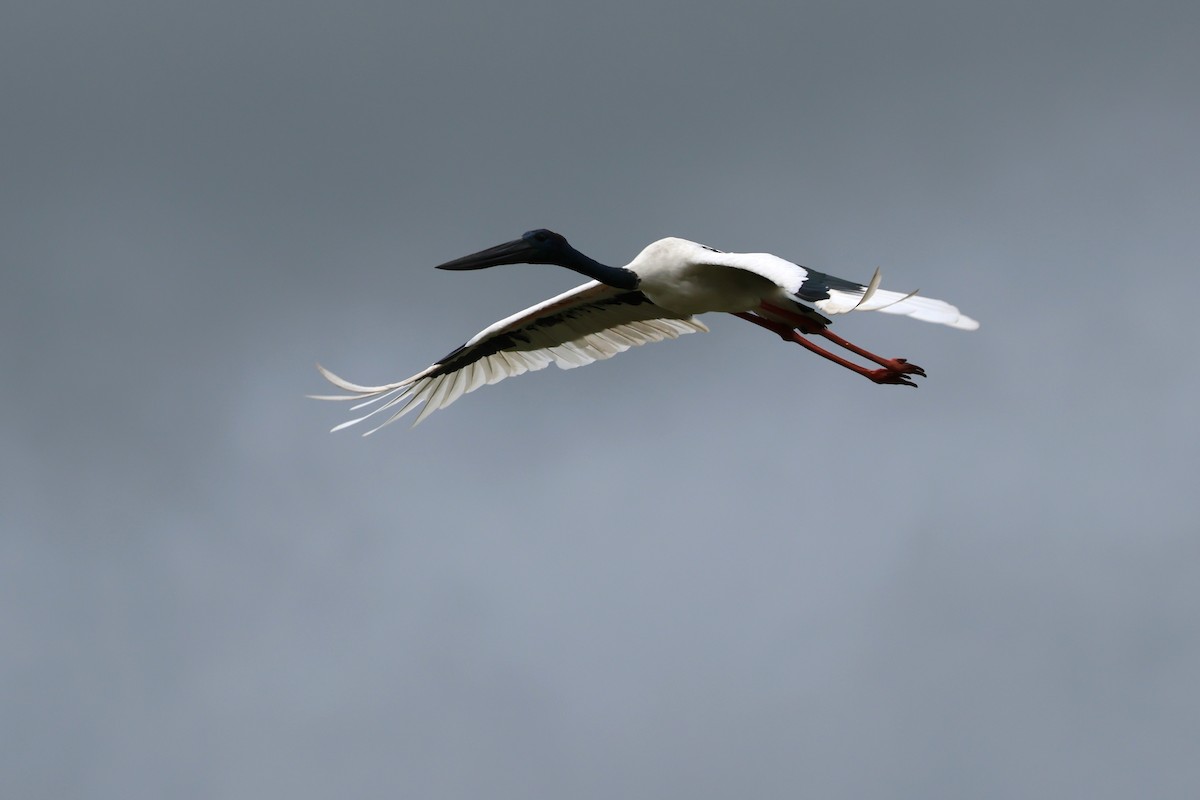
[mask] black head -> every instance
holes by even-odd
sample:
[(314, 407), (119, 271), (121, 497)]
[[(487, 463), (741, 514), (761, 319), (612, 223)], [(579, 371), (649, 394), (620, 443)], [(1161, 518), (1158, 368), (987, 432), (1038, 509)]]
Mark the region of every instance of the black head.
[(505, 264), (549, 264), (564, 267), (614, 287), (628, 290), (637, 289), (640, 280), (634, 272), (626, 268), (606, 266), (575, 250), (562, 235), (546, 229), (536, 229), (526, 233), (519, 239), (441, 264), (437, 268), (448, 270), (477, 270)]
[(536, 229), (523, 234), (520, 241), (524, 242), (528, 248), (524, 263), (550, 264), (561, 265), (573, 262), (581, 255), (568, 242), (564, 236), (547, 229)]
[(537, 229), (525, 233), (521, 238), (499, 245), (438, 265), (438, 269), (455, 270), (477, 270), (500, 265), (524, 263), (565, 265), (574, 261), (579, 255), (562, 235), (546, 229)]

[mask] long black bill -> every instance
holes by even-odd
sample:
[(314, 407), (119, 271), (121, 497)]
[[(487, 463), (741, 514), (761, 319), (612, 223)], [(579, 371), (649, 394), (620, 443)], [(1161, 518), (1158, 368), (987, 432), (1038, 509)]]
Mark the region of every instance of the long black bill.
[(535, 249), (523, 239), (518, 239), (437, 265), (437, 269), (459, 271), (483, 269), (495, 266), (509, 264), (532, 263), (527, 259), (535, 253)]

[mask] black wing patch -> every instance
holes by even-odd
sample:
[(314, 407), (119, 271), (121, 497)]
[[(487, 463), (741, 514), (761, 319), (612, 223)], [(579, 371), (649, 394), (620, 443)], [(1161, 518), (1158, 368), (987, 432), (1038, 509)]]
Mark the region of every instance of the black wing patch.
[(477, 361), (506, 350), (533, 350), (545, 347), (546, 343), (533, 341), (536, 334), (569, 320), (582, 319), (606, 306), (638, 306), (652, 303), (642, 292), (634, 290), (613, 295), (596, 302), (569, 308), (542, 316), (514, 330), (500, 333), (473, 345), (464, 344), (436, 362), (437, 369), (427, 374), (429, 378), (455, 372)]
[(867, 287), (861, 284), (830, 275), (805, 267), (807, 274), (796, 296), (801, 299), (808, 302), (814, 302), (830, 298), (829, 289), (845, 292), (863, 294)]

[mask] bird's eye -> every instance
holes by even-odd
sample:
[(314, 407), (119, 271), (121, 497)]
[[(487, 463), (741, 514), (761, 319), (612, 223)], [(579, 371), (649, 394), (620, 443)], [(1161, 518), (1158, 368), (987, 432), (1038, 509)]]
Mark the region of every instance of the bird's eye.
[(522, 235), (525, 240), (537, 243), (545, 243), (551, 240), (553, 236), (551, 232), (545, 229), (537, 229), (529, 231)]

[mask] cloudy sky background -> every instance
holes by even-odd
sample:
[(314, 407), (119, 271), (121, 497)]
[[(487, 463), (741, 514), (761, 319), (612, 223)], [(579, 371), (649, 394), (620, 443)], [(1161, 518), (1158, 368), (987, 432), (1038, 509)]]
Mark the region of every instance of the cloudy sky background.
[[(1200, 246), (1200, 11), (1193, 3), (876, 3), (536, 2), (150, 3), (17, 3), (0, 23), (1, 182), (0, 399), (0, 773), (7, 795), (26, 798), (613, 797), (1193, 797), (1200, 793), (1200, 435), (1194, 316)], [(952, 300), (984, 325), (972, 334), (876, 314), (839, 320), (843, 336), (928, 369), (920, 390), (875, 386), (733, 318), (709, 318), (713, 333), (646, 347), (572, 373), (549, 370), (481, 390), (412, 430), (398, 424), (370, 438), (326, 433), (346, 409), (302, 398), (325, 390), (314, 361), (367, 384), (408, 376), (492, 321), (578, 283), (574, 275), (535, 265), (455, 275), (430, 266), (544, 225), (604, 262), (623, 264), (650, 240), (676, 234), (728, 250), (767, 251), (852, 279), (882, 266), (885, 286)]]

